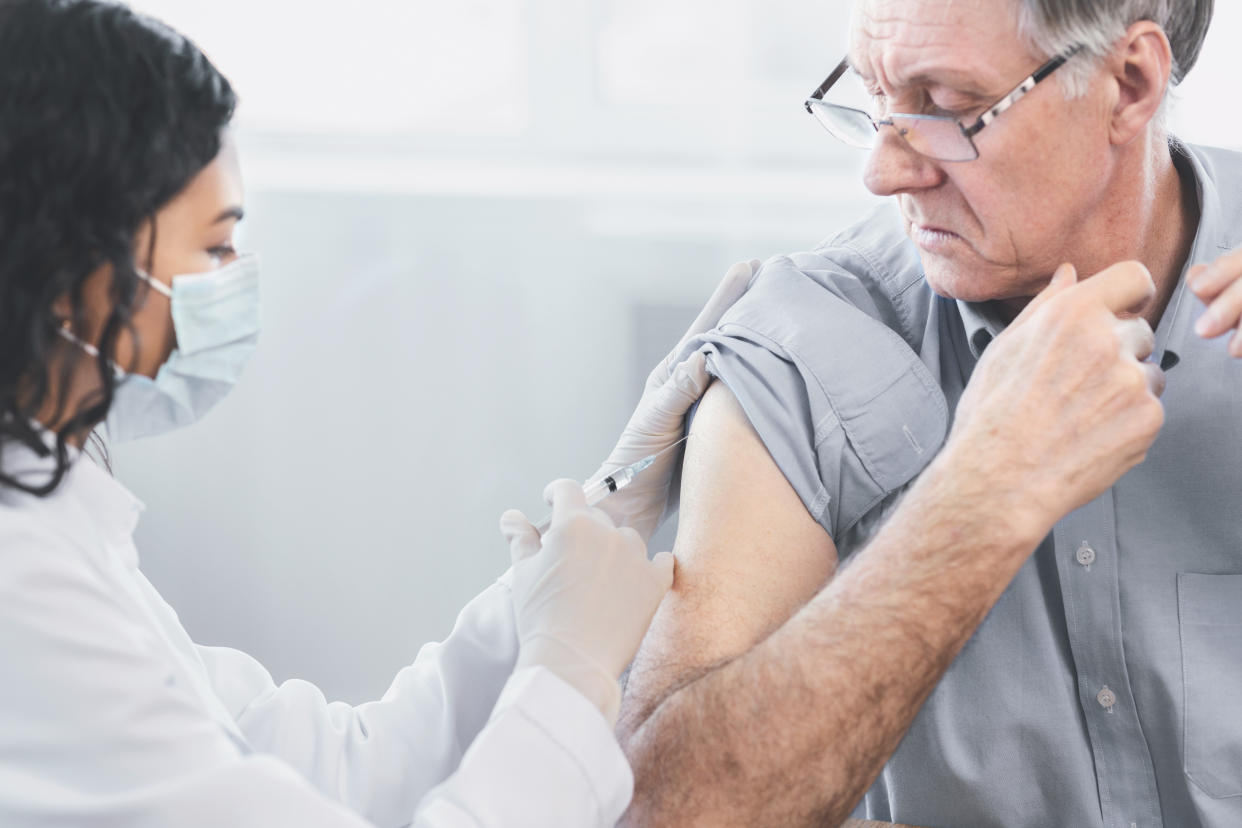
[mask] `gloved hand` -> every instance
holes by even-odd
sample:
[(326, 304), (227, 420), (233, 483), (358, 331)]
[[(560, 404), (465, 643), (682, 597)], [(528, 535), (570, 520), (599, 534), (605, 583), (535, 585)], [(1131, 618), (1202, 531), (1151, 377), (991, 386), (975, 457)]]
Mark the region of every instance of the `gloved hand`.
[[(716, 327), (724, 314), (746, 291), (761, 263), (757, 260), (735, 264), (727, 273), (703, 309), (674, 349), (654, 369), (648, 377), (643, 396), (614, 448), (603, 465), (589, 480), (598, 480), (623, 467), (668, 448), (684, 436), (684, 419), (687, 412), (703, 394), (711, 379), (706, 370), (704, 353), (696, 352), (683, 362), (675, 362), (687, 341)], [(631, 484), (602, 502), (599, 507), (619, 525), (634, 528), (645, 542), (649, 541), (667, 513), (675, 512), (677, 492), (671, 491), (674, 474), (680, 467), (683, 450), (669, 451), (637, 476)]]
[(659, 604), (673, 582), (674, 558), (666, 551), (648, 561), (645, 544), (633, 529), (617, 529), (605, 513), (587, 506), (580, 483), (559, 479), (548, 486), (544, 496), (553, 506), (552, 523), (543, 538), (522, 513), (512, 509), (501, 516), (501, 530), (510, 545), (513, 564), (510, 580), (520, 648), (516, 669), (542, 665), (575, 688), (599, 708), (611, 725), (615, 725), (621, 698), (618, 678), (634, 657)]

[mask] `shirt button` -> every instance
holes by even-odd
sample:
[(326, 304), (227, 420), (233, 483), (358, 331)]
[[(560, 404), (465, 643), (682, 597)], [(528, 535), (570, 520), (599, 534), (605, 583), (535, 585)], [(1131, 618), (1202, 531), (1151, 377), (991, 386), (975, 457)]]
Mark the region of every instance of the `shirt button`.
[(1077, 550), (1075, 556), (1078, 563), (1084, 567), (1089, 566), (1096, 560), (1096, 552), (1084, 541)]
[(1105, 685), (1098, 693), (1096, 697), (1099, 704), (1103, 707), (1110, 710), (1116, 702), (1116, 697), (1114, 692)]

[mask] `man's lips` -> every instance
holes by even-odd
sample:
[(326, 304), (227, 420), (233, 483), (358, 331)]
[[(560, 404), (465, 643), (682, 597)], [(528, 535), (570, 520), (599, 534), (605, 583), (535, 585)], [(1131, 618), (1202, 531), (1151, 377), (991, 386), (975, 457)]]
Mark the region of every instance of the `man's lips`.
[(952, 231), (945, 227), (939, 226), (929, 223), (916, 221), (907, 219), (910, 229), (911, 234), (922, 232), (934, 233), (952, 236), (960, 238), (960, 235)]
[(945, 252), (953, 246), (964, 243), (964, 239), (954, 232), (932, 225), (925, 225), (910, 221), (909, 226), (909, 237), (921, 248), (930, 252)]

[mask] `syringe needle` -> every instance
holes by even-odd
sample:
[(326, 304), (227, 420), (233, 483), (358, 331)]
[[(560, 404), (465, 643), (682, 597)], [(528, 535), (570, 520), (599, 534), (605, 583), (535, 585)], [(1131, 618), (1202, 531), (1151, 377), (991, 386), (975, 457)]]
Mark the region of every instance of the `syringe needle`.
[[(620, 468), (597, 480), (584, 485), (583, 490), (588, 506), (595, 506), (616, 492), (628, 486), (634, 477), (654, 463), (659, 457), (684, 443), (688, 438), (689, 434), (657, 452), (626, 466)], [(541, 536), (547, 531), (551, 524), (552, 516), (550, 514), (535, 527)]]

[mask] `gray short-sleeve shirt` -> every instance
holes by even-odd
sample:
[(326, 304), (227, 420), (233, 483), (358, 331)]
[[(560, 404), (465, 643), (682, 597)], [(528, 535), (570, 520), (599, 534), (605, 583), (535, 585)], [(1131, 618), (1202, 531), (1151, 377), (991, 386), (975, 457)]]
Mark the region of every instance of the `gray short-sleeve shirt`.
[[(1108, 826), (1112, 828), (1242, 826), (1242, 361), (1228, 357), (1224, 343), (1200, 341), (1191, 328), (1202, 307), (1182, 279), (1157, 329), (1157, 357), (1168, 369), (1165, 427), (1144, 462), (1098, 499), (1064, 518), (1023, 567), (936, 689), (856, 814), (876, 819), (945, 826)], [(833, 538), (843, 559), (862, 549), (944, 441), (956, 405), (981, 352), (1002, 327), (987, 309), (932, 294), (894, 206), (881, 208), (809, 253), (771, 259), (720, 327), (692, 345), (708, 350), (710, 370), (730, 388), (809, 512)], [(1178, 150), (1179, 167), (1195, 177), (1202, 215), (1189, 264), (1211, 261), (1242, 243), (1242, 154), (1190, 146)]]

